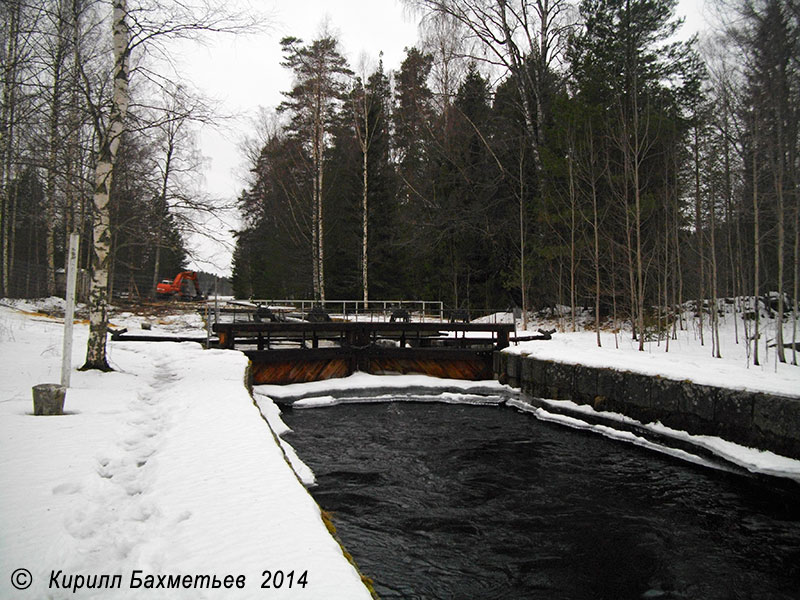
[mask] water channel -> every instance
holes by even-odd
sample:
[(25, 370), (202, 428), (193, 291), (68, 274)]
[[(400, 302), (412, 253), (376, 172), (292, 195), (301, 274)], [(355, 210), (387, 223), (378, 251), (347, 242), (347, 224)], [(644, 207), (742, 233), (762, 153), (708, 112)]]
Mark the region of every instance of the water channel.
[(282, 419), (295, 431), (284, 436), (316, 475), (318, 485), (310, 491), (322, 508), (332, 513), (341, 540), (365, 574), (374, 579), (376, 591), (382, 599), (546, 600), (687, 598), (692, 599), (800, 599), (800, 494), (762, 481), (694, 465), (593, 434), (539, 421), (510, 408), (396, 402), (286, 411)]

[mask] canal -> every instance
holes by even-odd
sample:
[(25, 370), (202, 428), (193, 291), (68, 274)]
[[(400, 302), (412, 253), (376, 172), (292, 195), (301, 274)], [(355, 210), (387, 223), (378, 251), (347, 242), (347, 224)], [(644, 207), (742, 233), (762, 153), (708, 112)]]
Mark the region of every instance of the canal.
[(546, 423), (510, 408), (397, 402), (285, 411), (283, 419), (294, 431), (283, 436), (316, 475), (318, 485), (310, 491), (322, 508), (332, 514), (340, 539), (383, 599), (550, 599), (779, 599), (800, 598), (800, 494), (758, 480), (694, 465), (593, 434)]

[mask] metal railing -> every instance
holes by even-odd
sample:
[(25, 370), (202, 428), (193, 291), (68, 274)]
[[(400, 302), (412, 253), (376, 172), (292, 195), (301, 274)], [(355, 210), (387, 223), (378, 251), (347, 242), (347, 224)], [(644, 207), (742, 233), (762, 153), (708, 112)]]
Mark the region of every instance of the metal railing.
[(271, 315), (277, 315), (280, 320), (308, 320), (312, 312), (322, 311), (334, 321), (382, 322), (396, 320), (411, 322), (466, 322), (499, 324), (500, 323), (514, 323), (519, 316), (514, 309), (468, 309), (448, 308), (440, 301), (379, 300), (366, 302), (362, 300), (327, 300), (323, 302), (316, 302), (312, 300), (276, 299), (225, 300), (213, 301), (213, 322), (249, 322), (263, 320), (271, 320)]
[(365, 302), (361, 300), (327, 300), (323, 301), (284, 299), (250, 299), (245, 302), (230, 302), (222, 311), (233, 315), (235, 323), (237, 314), (251, 314), (255, 307), (264, 307), (274, 312), (285, 313), (304, 319), (313, 309), (322, 310), (333, 318), (340, 318), (345, 320), (388, 321), (397, 311), (405, 311), (411, 321), (424, 321), (428, 319), (443, 321), (446, 317), (442, 301), (377, 300)]

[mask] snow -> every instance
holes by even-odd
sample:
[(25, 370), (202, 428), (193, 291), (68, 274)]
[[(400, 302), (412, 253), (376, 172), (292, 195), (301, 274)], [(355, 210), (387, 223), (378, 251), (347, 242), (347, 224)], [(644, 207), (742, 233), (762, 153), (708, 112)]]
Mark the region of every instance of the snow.
[(269, 397), (277, 401), (294, 402), (294, 406), (300, 407), (310, 405), (299, 401), (313, 396), (320, 403), (332, 404), (320, 396), (330, 396), (332, 400), (355, 396), (359, 398), (385, 396), (391, 396), (401, 391), (405, 394), (422, 396), (439, 395), (447, 393), (464, 394), (501, 395), (515, 393), (513, 389), (494, 380), (473, 381), (439, 378), (415, 374), (386, 376), (357, 372), (347, 377), (299, 384), (277, 385), (260, 385), (253, 388), (257, 395)]
[[(752, 473), (792, 479), (800, 483), (800, 460), (790, 458), (778, 455), (772, 452), (743, 446), (712, 436), (691, 434), (665, 426), (659, 422), (651, 423), (643, 423), (621, 414), (605, 411), (599, 412), (590, 406), (562, 400), (539, 399), (544, 405), (558, 410), (558, 412), (530, 404), (521, 399), (511, 399), (508, 405), (533, 415), (540, 420), (558, 423), (572, 428), (590, 431), (615, 440), (626, 442), (697, 464), (713, 468), (724, 467), (724, 463), (712, 462), (690, 452), (652, 441), (643, 436), (626, 431), (622, 431), (608, 425), (590, 423), (579, 416), (601, 417), (608, 422), (618, 422), (629, 426), (634, 425), (638, 430), (657, 434), (665, 438), (687, 443), (700, 449), (704, 449), (726, 462), (744, 469)], [(573, 413), (567, 416), (562, 412)]]
[[(595, 331), (564, 332), (563, 324), (560, 332), (554, 333), (551, 340), (521, 342), (508, 348), (507, 352), (548, 360), (593, 367), (618, 369), (679, 380), (689, 380), (698, 384), (800, 397), (800, 367), (777, 362), (774, 346), (765, 356), (765, 342), (771, 343), (774, 333), (774, 323), (765, 317), (766, 332), (760, 344), (761, 366), (754, 366), (748, 358), (741, 318), (737, 324), (740, 343), (736, 344), (736, 331), (733, 314), (727, 314), (721, 319), (720, 336), (721, 358), (713, 358), (708, 323), (704, 323), (705, 345), (700, 344), (699, 321), (686, 314), (687, 328), (677, 331), (678, 339), (670, 340), (668, 352), (665, 340), (646, 342), (644, 352), (638, 351), (638, 342), (633, 340), (629, 332), (600, 331), (602, 347), (597, 347)], [(791, 322), (784, 325), (784, 338), (788, 344), (792, 339)], [(518, 335), (534, 334), (543, 324), (529, 324), (529, 332), (518, 331)], [(791, 350), (787, 349), (787, 360), (791, 362)], [(550, 329), (553, 322), (548, 322), (543, 326)]]
[(503, 396), (487, 396), (471, 394), (461, 394), (449, 392), (444, 392), (436, 394), (422, 395), (410, 394), (403, 390), (399, 390), (398, 393), (363, 397), (356, 396), (350, 397), (321, 396), (302, 399), (292, 404), (293, 408), (317, 408), (346, 403), (374, 403), (397, 402), (399, 392), (402, 396), (403, 401), (424, 402), (431, 402), (453, 404), (494, 405), (505, 403), (507, 399)]
[(520, 400), (513, 400), (508, 403), (522, 412), (532, 413), (539, 420), (556, 423), (575, 429), (591, 431), (613, 440), (629, 443), (654, 451), (658, 452), (696, 464), (713, 468), (715, 465), (694, 454), (678, 449), (659, 444), (627, 431), (621, 431), (605, 425), (594, 425), (577, 418), (571, 416), (550, 412), (540, 407), (534, 407)]
[(744, 447), (717, 437), (701, 435), (693, 435), (667, 427), (658, 422), (644, 426), (649, 429), (675, 439), (684, 440), (700, 447), (708, 449), (718, 456), (751, 472), (790, 478), (800, 482), (800, 461), (779, 455), (768, 451)]
[[(317, 506), (283, 456), (285, 452), (243, 385), (247, 359), (238, 352), (204, 350), (197, 343), (109, 343), (109, 358), (115, 372), (73, 372), (63, 417), (32, 417), (31, 386), (59, 380), (62, 325), (57, 320), (27, 315), (0, 305), (0, 461), (2, 516), (0, 520), (0, 597), (167, 598), (277, 598), (371, 598), (359, 576), (326, 529)], [(245, 588), (145, 590), (129, 588), (135, 569), (145, 575), (245, 575)], [(115, 589), (48, 590), (51, 571), (65, 576), (121, 575), (121, 586)], [(261, 590), (264, 570), (295, 572), (292, 588), (285, 577), (281, 589)], [(30, 570), (34, 584), (26, 592), (16, 592), (11, 586), (11, 573), (22, 568)], [(86, 325), (76, 325), (73, 365), (81, 365), (87, 334)], [(297, 584), (302, 572), (307, 572), (307, 586)], [(268, 421), (279, 427), (276, 413)]]

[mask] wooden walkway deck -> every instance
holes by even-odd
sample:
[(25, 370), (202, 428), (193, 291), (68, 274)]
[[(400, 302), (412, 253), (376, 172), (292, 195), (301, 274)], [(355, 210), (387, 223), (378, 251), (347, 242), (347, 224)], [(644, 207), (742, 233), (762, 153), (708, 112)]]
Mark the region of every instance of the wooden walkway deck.
[(221, 347), (241, 350), (251, 359), (253, 380), (257, 384), (282, 384), (304, 382), (347, 376), (358, 370), (375, 374), (390, 373), (418, 373), (453, 379), (479, 380), (492, 378), (492, 353), (508, 346), (513, 324), (402, 322), (333, 322), (321, 323), (299, 322), (266, 322), (262, 323), (218, 323), (213, 326)]

